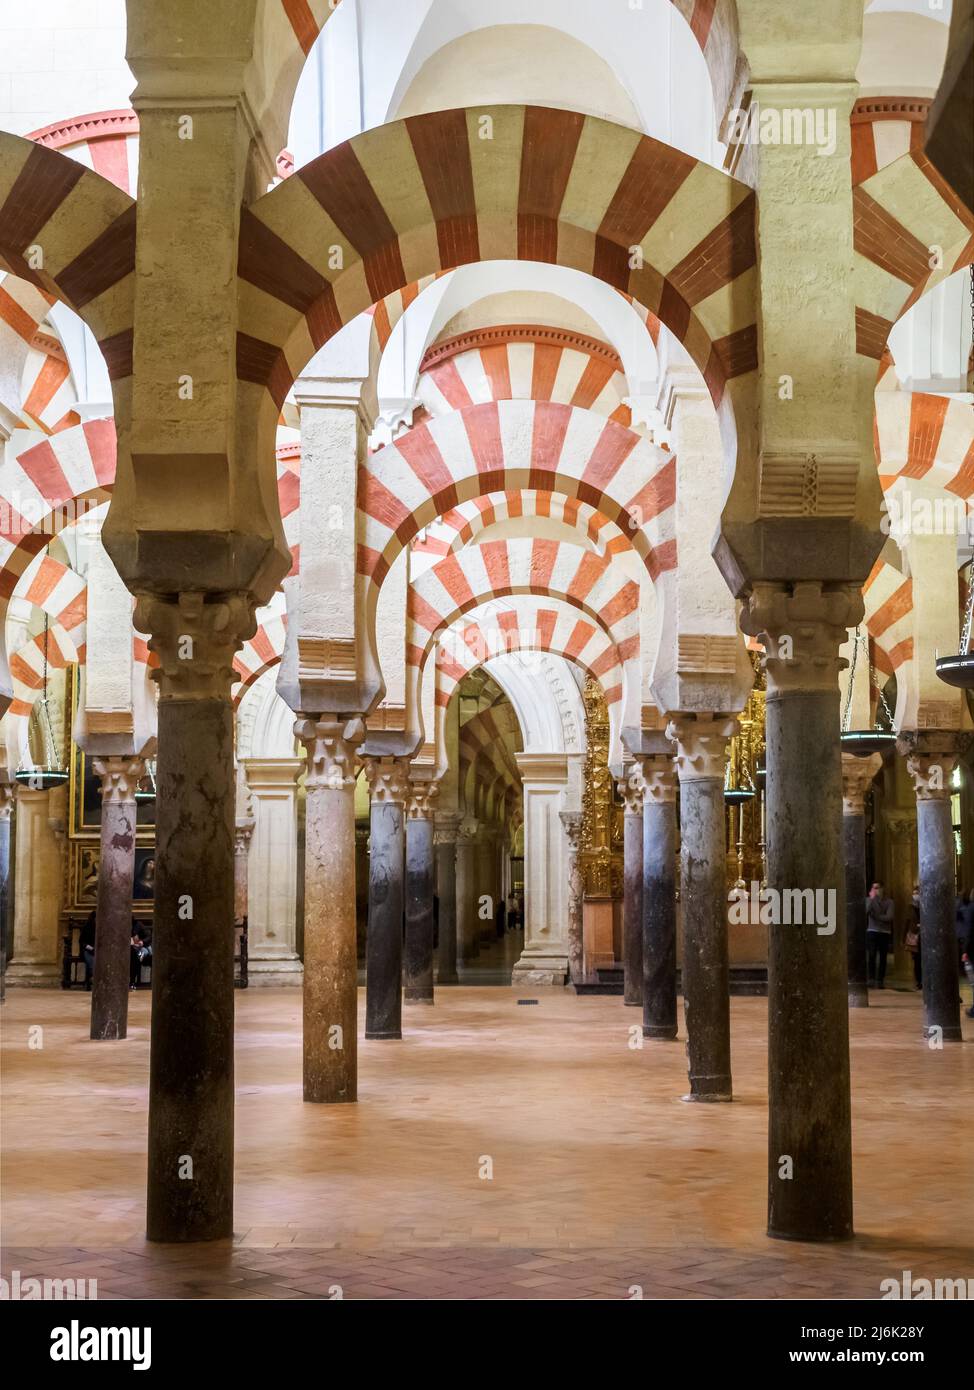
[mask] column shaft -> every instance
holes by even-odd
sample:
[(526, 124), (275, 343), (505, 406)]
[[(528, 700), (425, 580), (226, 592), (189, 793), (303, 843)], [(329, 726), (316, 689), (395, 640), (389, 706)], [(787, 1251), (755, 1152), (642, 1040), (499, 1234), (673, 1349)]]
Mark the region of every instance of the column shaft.
[(954, 849), (950, 800), (946, 798), (918, 800), (917, 813), (920, 883), (920, 923), (923, 1003), (925, 1030), (939, 1029), (941, 1041), (961, 1041), (958, 944), (955, 927)]
[(131, 967), (132, 907), (135, 854), (136, 812), (135, 792), (144, 770), (143, 762), (119, 757), (94, 758), (94, 770), (101, 780), (101, 826), (94, 962), (91, 1003), (90, 1036), (92, 1040), (116, 1040), (126, 1038)]
[(434, 1000), (433, 959), (434, 948), (433, 889), (433, 822), (429, 816), (415, 817), (411, 815), (406, 824), (406, 890), (404, 998), (406, 1002), (432, 1004)]
[(455, 828), (437, 826), (435, 851), (438, 906), (437, 984), (458, 984), (457, 965), (457, 881), (456, 870), (457, 848)]
[(642, 796), (641, 785), (637, 793), (628, 797), (624, 819), (624, 883), (623, 928), (624, 1002), (627, 1006), (643, 1006), (643, 835)]
[(406, 771), (399, 759), (367, 759), (371, 791), (369, 907), (367, 943), (366, 1039), (401, 1039), (402, 975), (404, 916), (404, 890)]
[(681, 896), (683, 911), (683, 989), (688, 1042), (690, 1100), (730, 1100), (732, 1092), (730, 1049), (729, 982), (725, 848), (725, 809), (722, 778), (681, 782)]
[(646, 795), (643, 816), (643, 1037), (659, 1040), (671, 1040), (677, 1037), (676, 940), (677, 932), (675, 850), (676, 839), (675, 802), (672, 793), (668, 799), (657, 801)]
[(475, 861), (476, 847), (472, 832), (465, 832), (460, 835), (457, 844), (455, 879), (456, 883), (456, 906), (458, 953), (460, 964), (465, 965), (479, 956), (478, 926), (476, 913), (475, 880)]

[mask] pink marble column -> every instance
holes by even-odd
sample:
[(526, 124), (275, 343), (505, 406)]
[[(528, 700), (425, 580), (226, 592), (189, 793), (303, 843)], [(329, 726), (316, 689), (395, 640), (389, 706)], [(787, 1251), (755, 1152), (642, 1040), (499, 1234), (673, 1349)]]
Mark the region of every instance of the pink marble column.
[(93, 758), (93, 770), (101, 781), (101, 848), (98, 879), (94, 968), (91, 1002), (90, 1034), (91, 1040), (117, 1040), (126, 1038), (130, 979), (132, 912), (136, 822), (135, 792), (146, 768), (141, 758), (110, 756)]

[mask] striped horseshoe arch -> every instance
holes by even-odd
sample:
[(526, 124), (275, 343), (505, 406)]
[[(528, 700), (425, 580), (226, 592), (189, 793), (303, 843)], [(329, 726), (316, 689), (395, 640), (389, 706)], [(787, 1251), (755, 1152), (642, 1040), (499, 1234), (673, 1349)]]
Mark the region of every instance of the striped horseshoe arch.
[(887, 491), (898, 479), (908, 486), (909, 480), (916, 479), (966, 501), (974, 492), (974, 417), (969, 404), (956, 398), (897, 390), (879, 390), (876, 394), (875, 442), (881, 486)]
[(582, 271), (638, 298), (685, 344), (719, 404), (728, 383), (756, 368), (754, 191), (683, 153), (627, 128), (569, 111), (511, 105), (434, 113), (380, 126), (318, 157), (242, 211), (238, 263), (238, 370), (241, 409), (254, 423), (258, 445), (267, 440), (290, 385), (318, 349), (347, 322), (397, 290), (437, 271), (483, 260), (518, 259), (562, 264)]
[(135, 257), (135, 203), (131, 197), (77, 160), (27, 139), (0, 132), (0, 266), (67, 304), (85, 320), (100, 345), (112, 382), (128, 378), (132, 372), (133, 284)]
[(893, 324), (928, 290), (971, 260), (974, 255), (974, 220), (922, 151), (913, 151), (895, 160), (853, 189), (857, 353), (880, 361)]
[(561, 522), (584, 535), (605, 555), (623, 554), (633, 550), (631, 536), (590, 505), (569, 497), (537, 489), (523, 489), (489, 494), (459, 505), (439, 517), (424, 533), (424, 539), (413, 541), (413, 553), (433, 557), (463, 549), (476, 535), (495, 522), (524, 517), (541, 517)]
[(675, 518), (676, 458), (633, 432), (588, 411), (551, 403), (501, 401), (469, 408), (419, 426), (371, 456), (359, 485), (360, 535), (357, 570), (366, 583), (366, 611), (373, 617), (379, 589), (399, 551), (425, 526), (459, 504), (499, 490), (532, 489), (556, 492), (593, 507), (630, 536), (653, 581), (676, 566)]

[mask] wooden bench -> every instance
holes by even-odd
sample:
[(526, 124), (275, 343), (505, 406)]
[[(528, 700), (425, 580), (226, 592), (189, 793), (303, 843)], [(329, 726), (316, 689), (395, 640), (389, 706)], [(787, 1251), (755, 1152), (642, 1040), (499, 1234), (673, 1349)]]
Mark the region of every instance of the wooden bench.
[[(61, 989), (85, 988), (85, 963), (78, 939), (81, 930), (90, 915), (90, 910), (69, 909), (61, 914), (64, 929), (62, 941), (62, 970)], [(246, 918), (235, 925), (234, 988), (247, 988), (249, 983), (248, 974), (248, 923)], [(151, 905), (134, 904), (131, 917), (137, 922), (153, 923), (153, 910)], [(152, 956), (141, 964), (138, 988), (151, 988), (152, 970)]]

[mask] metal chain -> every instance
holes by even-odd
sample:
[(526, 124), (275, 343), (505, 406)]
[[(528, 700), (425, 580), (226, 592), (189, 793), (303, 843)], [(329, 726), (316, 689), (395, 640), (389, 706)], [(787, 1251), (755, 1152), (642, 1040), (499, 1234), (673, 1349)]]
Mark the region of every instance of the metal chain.
[(857, 624), (853, 646), (852, 657), (849, 673), (845, 708), (842, 721), (842, 732), (848, 732), (851, 719), (852, 705), (860, 641), (860, 628)]
[(974, 556), (968, 563), (967, 596), (964, 624), (961, 639), (961, 655), (967, 655), (970, 649), (970, 641), (972, 625), (972, 618), (974, 618)]

